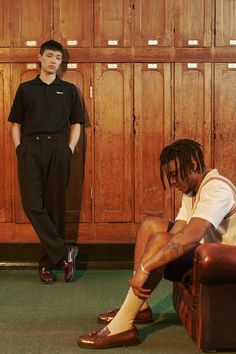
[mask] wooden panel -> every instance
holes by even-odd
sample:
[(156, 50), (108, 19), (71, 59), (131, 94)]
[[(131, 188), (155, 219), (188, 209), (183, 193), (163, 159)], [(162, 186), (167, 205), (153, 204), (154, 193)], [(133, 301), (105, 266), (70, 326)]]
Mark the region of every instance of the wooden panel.
[(117, 1), (109, 0), (94, 0), (94, 47), (131, 47), (131, 29), (132, 7), (132, 0), (121, 0)]
[(35, 1), (27, 0), (18, 0), (14, 1), (13, 12), (13, 40), (14, 46), (25, 47), (40, 47), (42, 43), (52, 38), (52, 0), (39, 0)]
[(92, 18), (92, 0), (75, 0), (71, 1), (63, 0), (54, 0), (54, 39), (62, 43), (63, 47), (88, 47), (92, 46), (92, 27), (93, 23)]
[[(211, 168), (211, 156), (212, 152), (211, 143), (211, 87), (211, 64), (207, 63), (197, 63), (183, 64), (177, 63), (175, 66), (175, 108), (174, 119), (175, 139), (188, 138), (195, 140), (202, 144), (206, 165)], [(176, 191), (176, 205), (179, 206), (179, 197), (180, 193)]]
[(11, 178), (12, 172), (12, 163), (11, 159), (12, 147), (10, 130), (12, 125), (7, 122), (10, 105), (10, 64), (0, 64), (0, 159), (1, 163), (0, 174), (0, 184), (1, 188), (0, 197), (0, 222), (12, 222), (12, 182)]
[(141, 221), (146, 215), (153, 215), (164, 216), (170, 218), (171, 214), (170, 191), (164, 191), (160, 178), (159, 167), (160, 169), (159, 158), (161, 151), (165, 145), (170, 143), (171, 137), (171, 84), (170, 86), (171, 77), (170, 64), (155, 64), (135, 64), (135, 221)]
[(132, 85), (131, 64), (114, 64), (118, 66), (115, 69), (113, 63), (110, 69), (109, 64), (95, 64), (95, 221), (100, 222), (107, 221), (112, 222), (116, 221), (127, 222), (132, 220), (132, 177), (131, 173), (132, 138)]
[(236, 14), (236, 0), (216, 0), (216, 26), (215, 45), (218, 46), (235, 46), (236, 44), (236, 20), (235, 22)]
[(92, 84), (92, 69), (91, 64), (84, 64), (70, 63), (62, 78), (67, 81), (74, 83), (78, 87), (82, 101), (84, 105), (84, 109), (88, 124), (80, 126), (82, 127), (80, 139), (72, 158), (71, 174), (70, 181), (68, 188), (67, 199), (67, 213), (66, 218), (67, 222), (91, 222), (92, 216), (92, 201), (91, 197), (92, 181), (92, 134), (93, 118), (92, 99), (90, 96), (90, 84)]
[(143, 46), (141, 47), (150, 46), (172, 46), (173, 44), (174, 13), (173, 4), (173, 0), (135, 0), (135, 19), (134, 42), (135, 46)]
[(230, 179), (236, 184), (236, 170), (235, 147), (236, 115), (235, 117), (236, 107), (236, 64), (229, 64), (223, 63), (221, 64), (215, 64), (215, 86), (216, 90), (215, 95), (215, 153), (214, 164), (221, 173)]
[[(11, 93), (12, 101), (14, 100), (15, 94), (20, 83), (23, 82), (34, 79), (39, 72), (39, 68), (38, 63), (32, 63), (28, 64), (24, 63), (26, 64), (13, 64), (12, 67), (12, 88)], [(17, 163), (15, 153), (14, 154), (14, 177), (15, 183), (14, 187), (15, 221), (18, 223), (29, 223), (28, 219), (25, 214), (21, 204), (21, 200), (18, 182)]]
[(211, 28), (213, 12), (213, 4), (212, 0), (175, 0), (175, 46), (185, 46), (190, 47), (194, 46), (207, 47), (211, 46), (211, 41), (212, 33)]
[(11, 40), (10, 23), (11, 17), (10, 8), (11, 2), (8, 0), (0, 0), (0, 46), (2, 47), (6, 47), (11, 45)]
[[(139, 229), (140, 224), (130, 223), (109, 222), (105, 223), (84, 223), (80, 224), (79, 233), (75, 223), (67, 224), (67, 238), (68, 242), (72, 242), (77, 241), (80, 243), (113, 244), (123, 244), (134, 243), (136, 239), (136, 234), (138, 227)], [(0, 225), (0, 238), (1, 236), (1, 223)]]
[[(66, 242), (69, 243), (78, 242), (81, 244), (86, 244), (90, 243), (99, 244), (125, 244), (134, 243), (136, 238), (136, 232), (140, 224), (128, 223), (81, 223), (78, 225), (75, 223), (67, 223)], [(31, 224), (20, 224), (4, 223), (0, 223), (0, 243), (38, 243), (40, 242)]]

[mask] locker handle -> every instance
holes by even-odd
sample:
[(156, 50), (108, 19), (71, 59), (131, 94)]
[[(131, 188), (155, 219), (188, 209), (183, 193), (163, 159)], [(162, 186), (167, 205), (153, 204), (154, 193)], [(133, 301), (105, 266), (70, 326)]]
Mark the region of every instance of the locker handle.
[(133, 133), (135, 136), (136, 132), (136, 117), (134, 113), (133, 115)]

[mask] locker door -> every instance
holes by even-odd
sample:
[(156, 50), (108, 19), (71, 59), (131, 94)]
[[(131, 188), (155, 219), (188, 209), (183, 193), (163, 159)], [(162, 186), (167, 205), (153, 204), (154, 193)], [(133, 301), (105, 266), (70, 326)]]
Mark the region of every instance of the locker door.
[(40, 47), (42, 43), (52, 38), (52, 31), (53, 27), (52, 20), (52, 8), (53, 0), (39, 0), (35, 1), (27, 0), (19, 0), (14, 2), (13, 11), (13, 45), (16, 47)]
[(117, 1), (109, 0), (94, 0), (94, 47), (131, 47), (131, 29), (132, 7), (132, 0), (121, 0)]
[(75, 0), (71, 1), (63, 0), (54, 0), (54, 39), (62, 43), (63, 47), (92, 47), (92, 0)]
[(160, 170), (159, 159), (160, 153), (164, 146), (171, 142), (171, 64), (158, 64), (152, 63), (150, 64), (135, 64), (135, 100), (134, 98), (135, 105), (134, 109), (135, 113), (135, 221), (140, 222), (146, 215), (156, 215), (169, 218), (171, 217), (171, 211), (170, 190), (164, 191), (160, 177), (159, 168)]
[(72, 158), (71, 174), (67, 194), (67, 209), (66, 222), (91, 222), (92, 216), (92, 200), (91, 198), (92, 182), (92, 130), (93, 122), (92, 97), (90, 97), (90, 85), (92, 82), (92, 64), (79, 63), (71, 63), (67, 64), (67, 68), (62, 77), (62, 79), (74, 83), (79, 90), (82, 102), (83, 102), (87, 123), (81, 126), (81, 136), (77, 148), (76, 148)]
[[(175, 99), (174, 108), (174, 127), (175, 139), (188, 138), (198, 141), (202, 145), (205, 158), (205, 162), (208, 167), (211, 167), (211, 152), (212, 154), (211, 143), (212, 139), (211, 134), (211, 110), (211, 63), (175, 63), (175, 84), (174, 95)], [(177, 200), (178, 202), (180, 193), (176, 191)]]
[(236, 63), (217, 63), (215, 66), (215, 134), (215, 141), (214, 166), (224, 175), (230, 179), (236, 184), (236, 174), (235, 143), (236, 119), (235, 115), (236, 109)]
[(10, 22), (11, 19), (10, 14), (10, 8), (11, 2), (8, 0), (0, 0), (0, 43), (0, 47), (8, 47), (11, 45), (11, 41)]
[(130, 222), (132, 218), (132, 168), (131, 164), (132, 160), (132, 145), (133, 141), (132, 137), (133, 133), (132, 126), (132, 83), (131, 64), (95, 64), (95, 222)]
[(0, 199), (0, 222), (3, 223), (12, 222), (12, 185), (11, 181), (12, 171), (12, 163), (11, 159), (12, 155), (12, 146), (10, 130), (12, 125), (7, 121), (10, 107), (10, 64), (0, 64), (0, 159), (1, 163), (0, 174), (0, 184), (1, 188)]
[(235, 22), (236, 14), (236, 1), (234, 0), (216, 0), (216, 26), (215, 45), (223, 47), (224, 46), (235, 46), (236, 44), (236, 20)]
[(212, 38), (212, 32), (213, 10), (213, 4), (212, 0), (175, 0), (175, 46), (180, 47), (211, 47)]
[(139, 47), (152, 46), (172, 46), (173, 44), (174, 15), (174, 11), (173, 0), (152, 0), (148, 1), (142, 0), (135, 0), (135, 19), (134, 42), (135, 46)]

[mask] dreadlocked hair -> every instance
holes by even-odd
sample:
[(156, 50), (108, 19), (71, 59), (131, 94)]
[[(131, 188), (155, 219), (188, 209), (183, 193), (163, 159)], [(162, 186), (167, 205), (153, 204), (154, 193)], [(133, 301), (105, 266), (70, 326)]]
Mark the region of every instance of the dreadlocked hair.
[[(177, 178), (179, 173), (182, 179), (188, 177), (189, 173), (194, 171), (195, 172), (202, 173), (206, 169), (202, 151), (200, 144), (190, 139), (179, 139), (170, 145), (166, 146), (162, 151), (160, 157), (160, 174), (163, 187), (166, 189), (164, 181), (164, 175), (163, 166), (165, 166), (166, 170), (165, 172), (170, 186), (171, 186), (170, 179), (170, 161), (175, 161), (175, 170)], [(194, 170), (193, 161), (196, 161), (197, 165), (196, 169)], [(178, 168), (178, 161), (179, 163), (179, 171)]]

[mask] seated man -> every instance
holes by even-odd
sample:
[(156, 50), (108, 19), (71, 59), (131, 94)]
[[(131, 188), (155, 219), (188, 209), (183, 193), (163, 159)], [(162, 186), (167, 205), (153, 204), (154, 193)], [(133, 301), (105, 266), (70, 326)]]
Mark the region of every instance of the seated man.
[(123, 304), (119, 310), (114, 310), (98, 316), (98, 321), (107, 325), (103, 328), (78, 338), (78, 346), (92, 348), (105, 348), (138, 343), (138, 332), (133, 322), (147, 323), (152, 321), (152, 312), (147, 300), (164, 275), (171, 280), (178, 281), (192, 266), (193, 255), (195, 247), (201, 242), (220, 242), (230, 244), (236, 244), (236, 209), (235, 205), (236, 193), (234, 185), (215, 170), (206, 170), (201, 147), (197, 142), (187, 139), (181, 139), (164, 148), (160, 156), (160, 166), (161, 178), (164, 188), (166, 178), (170, 187), (174, 186), (183, 193), (182, 204), (174, 224), (163, 220), (157, 217), (148, 217), (142, 224), (138, 232), (135, 250), (133, 278), (129, 280), (130, 288)]

